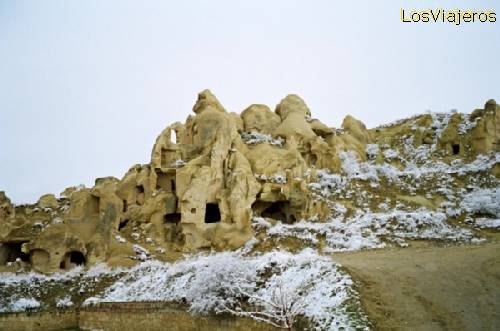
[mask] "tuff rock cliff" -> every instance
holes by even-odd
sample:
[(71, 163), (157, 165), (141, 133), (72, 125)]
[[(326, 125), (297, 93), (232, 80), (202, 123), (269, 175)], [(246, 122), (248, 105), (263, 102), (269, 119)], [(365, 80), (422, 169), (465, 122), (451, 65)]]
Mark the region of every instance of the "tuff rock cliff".
[[(483, 187), (497, 189), (499, 176), (500, 106), (493, 100), (471, 113), (425, 114), (370, 130), (360, 121), (348, 115), (340, 128), (331, 128), (314, 118), (304, 101), (296, 95), (287, 95), (272, 112), (266, 105), (253, 104), (239, 114), (227, 111), (209, 90), (199, 93), (193, 110), (184, 123), (174, 123), (162, 131), (153, 146), (150, 164), (135, 165), (120, 179), (112, 177), (98, 178), (93, 188), (77, 187), (67, 188), (57, 197), (52, 194), (43, 195), (36, 204), (14, 206), (4, 193), (0, 191), (0, 269), (16, 270), (20, 267), (46, 272), (68, 269), (80, 264), (93, 265), (101, 261), (113, 265), (131, 265), (152, 255), (173, 259), (180, 253), (204, 250), (232, 250), (242, 247), (253, 238), (264, 239), (277, 233), (276, 225), (281, 226), (281, 234), (285, 236), (302, 229), (295, 239), (305, 240), (319, 233), (334, 250), (359, 236), (355, 244), (365, 245), (369, 238), (376, 247), (380, 227), (389, 223), (385, 219), (361, 229), (359, 234), (345, 233), (340, 223), (327, 231), (318, 227), (300, 227), (304, 220), (312, 220), (319, 225), (333, 215), (344, 215), (344, 223), (364, 224), (363, 213), (401, 209), (402, 205), (418, 210), (444, 211), (444, 218), (466, 225), (485, 215), (458, 206), (470, 191)], [(441, 169), (452, 177), (454, 193), (460, 192), (460, 199), (438, 189), (447, 186), (431, 171), (432, 167)], [(400, 235), (392, 239), (396, 244), (407, 237)], [(424, 185), (415, 181), (428, 178), (429, 182)], [(494, 211), (485, 216), (492, 218), (498, 217)], [(260, 250), (265, 250), (269, 242), (261, 244)], [(481, 180), (474, 179), (479, 172)]]

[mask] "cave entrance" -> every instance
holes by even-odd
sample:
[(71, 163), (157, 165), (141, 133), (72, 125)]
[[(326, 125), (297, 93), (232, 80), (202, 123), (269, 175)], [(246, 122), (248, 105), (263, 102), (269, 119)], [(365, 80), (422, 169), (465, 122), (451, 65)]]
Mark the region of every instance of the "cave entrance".
[(279, 201), (271, 202), (261, 201), (257, 200), (252, 206), (252, 209), (255, 215), (267, 218), (271, 218), (285, 223), (295, 223), (296, 219), (294, 215), (291, 211), (290, 202), (288, 201)]
[(460, 144), (452, 144), (452, 151), (453, 155), (458, 155), (460, 152)]
[(156, 189), (158, 190), (162, 190), (166, 192), (176, 193), (175, 192), (176, 188), (175, 181), (175, 174), (168, 174), (157, 170), (156, 174), (157, 176)]
[(122, 220), (124, 221), (120, 221), (118, 228), (118, 231), (120, 231), (124, 229), (128, 223), (130, 221), (127, 219)]
[(181, 213), (169, 213), (164, 216), (164, 223), (167, 224), (178, 224), (181, 220)]
[(142, 205), (144, 203), (145, 197), (145, 190), (143, 185), (138, 185), (135, 190), (136, 192), (136, 201), (138, 205)]
[(66, 253), (63, 261), (61, 261), (60, 266), (61, 269), (69, 270), (70, 269), (77, 266), (84, 266), (86, 263), (86, 259), (84, 255), (84, 254), (79, 251), (69, 251), (71, 252)]
[(221, 216), (219, 207), (217, 203), (207, 203), (206, 205), (205, 218), (205, 223), (217, 223), (221, 221)]
[(0, 244), (0, 265), (5, 265), (10, 262), (15, 262), (18, 258), (25, 262), (29, 262), (29, 255), (23, 252), (22, 251), (22, 244), (28, 241), (20, 241), (18, 242), (5, 242)]
[(311, 165), (316, 166), (318, 159), (316, 155), (314, 154), (312, 154), (310, 158)]
[(76, 251), (71, 251), (69, 254), (70, 263), (73, 263), (77, 265), (85, 265), (86, 261), (85, 257), (82, 252)]
[(267, 208), (263, 209), (261, 216), (271, 218), (282, 221), (282, 222), (286, 222), (287, 218), (285, 211), (285, 205), (282, 201), (279, 201), (271, 203)]

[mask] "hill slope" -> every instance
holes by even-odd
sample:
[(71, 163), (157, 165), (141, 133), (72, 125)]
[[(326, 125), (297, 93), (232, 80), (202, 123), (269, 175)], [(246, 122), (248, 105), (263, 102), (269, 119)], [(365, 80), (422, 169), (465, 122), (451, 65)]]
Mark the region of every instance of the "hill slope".
[[(381, 314), (394, 311), (395, 317), (410, 313), (397, 305), (408, 296), (427, 307), (423, 316), (441, 315), (431, 327), (473, 325), (468, 320), (455, 324), (445, 311), (447, 305), (432, 295), (438, 286), (434, 251), (451, 258), (442, 261), (444, 270), (457, 276), (450, 289), (474, 289), (478, 283), (464, 284), (470, 273), (461, 278), (458, 265), (477, 255), (472, 264), (494, 257), (489, 245), (495, 241), (500, 224), (500, 204), (499, 175), (500, 107), (492, 100), (470, 114), (451, 113), (428, 113), (372, 129), (350, 116), (345, 118), (340, 129), (330, 128), (311, 116), (311, 111), (297, 95), (286, 96), (272, 112), (266, 105), (251, 105), (240, 114), (228, 112), (208, 90), (201, 93), (185, 123), (174, 123), (161, 133), (154, 144), (150, 164), (133, 166), (121, 179), (109, 177), (97, 179), (93, 188), (75, 187), (66, 189), (59, 197), (48, 193), (33, 205), (13, 206), (3, 192), (0, 196), (0, 270), (5, 272), (0, 281), (0, 312), (87, 305), (105, 301), (167, 301), (184, 303), (193, 313), (230, 313), (285, 327), (293, 323), (316, 329), (398, 327), (398, 321), (382, 321)], [(474, 269), (489, 289), (498, 275), (488, 278), (480, 267)], [(426, 280), (411, 290), (401, 282), (401, 278)], [(424, 271), (403, 265), (410, 257), (422, 265)], [(473, 299), (460, 298), (452, 301), (465, 307)], [(344, 253), (369, 249), (383, 249), (375, 253)], [(422, 255), (416, 255), (415, 247), (428, 246)], [(377, 307), (378, 298), (389, 308)], [(344, 262), (345, 269), (334, 260)], [(407, 323), (418, 323), (408, 317)]]

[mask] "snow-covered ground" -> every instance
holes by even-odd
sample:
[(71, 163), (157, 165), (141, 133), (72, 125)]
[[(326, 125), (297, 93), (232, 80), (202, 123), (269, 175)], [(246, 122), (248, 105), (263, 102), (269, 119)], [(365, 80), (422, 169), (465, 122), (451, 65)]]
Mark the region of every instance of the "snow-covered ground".
[(253, 218), (254, 225), (260, 229), (265, 228), (267, 235), (271, 238), (297, 238), (315, 247), (320, 243), (320, 238), (325, 237), (325, 245), (321, 250), (326, 253), (344, 251), (353, 251), (363, 249), (381, 248), (386, 246), (386, 243), (392, 243), (405, 248), (408, 244), (405, 239), (426, 239), (473, 242), (478, 241), (474, 237), (471, 230), (453, 226), (446, 222), (446, 214), (439, 212), (433, 212), (423, 208), (413, 212), (407, 212), (398, 210), (382, 213), (361, 213), (353, 217), (344, 219), (338, 218), (332, 218), (325, 222), (309, 222), (304, 220), (294, 224), (285, 224), (278, 222), (274, 225), (261, 218)]
[(273, 308), (270, 303), (279, 286), (283, 286), (283, 290), (289, 301), (300, 301), (300, 309), (298, 313), (308, 318), (322, 330), (344, 327), (348, 329), (363, 321), (362, 315), (351, 318), (347, 311), (347, 301), (356, 297), (352, 287), (353, 283), (348, 275), (340, 270), (337, 264), (330, 259), (321, 256), (311, 249), (306, 249), (297, 254), (277, 251), (256, 255), (245, 255), (242, 251), (221, 253), (210, 255), (197, 255), (172, 264), (153, 261), (143, 263), (133, 268), (111, 286), (98, 298), (90, 298), (90, 302), (101, 301), (112, 302), (135, 301), (163, 301), (186, 302), (193, 313), (220, 313), (242, 309), (241, 301), (249, 302), (253, 310), (267, 312), (272, 315)]
[[(322, 247), (323, 252), (349, 251), (384, 247), (388, 244), (395, 244), (402, 247), (407, 246), (409, 239), (429, 239), (447, 242), (468, 242), (477, 243), (483, 241), (474, 234), (473, 228), (500, 228), (500, 196), (499, 181), (488, 172), (494, 165), (500, 162), (500, 153), (480, 156), (470, 163), (464, 163), (458, 160), (449, 164), (427, 160), (420, 164), (413, 163), (407, 152), (401, 154), (391, 148), (389, 153), (384, 153), (386, 162), (378, 163), (370, 159), (370, 155), (380, 153), (379, 149), (369, 145), (367, 149), (369, 160), (361, 163), (353, 152), (341, 153), (342, 169), (341, 173), (330, 173), (326, 170), (309, 170), (305, 175), (310, 178), (308, 186), (317, 199), (327, 203), (332, 211), (331, 216), (321, 222), (316, 219), (304, 220), (294, 224), (284, 224), (260, 218), (254, 218), (253, 223), (255, 228), (268, 234), (264, 239), (273, 238), (295, 238), (303, 241), (314, 247)], [(389, 159), (397, 158), (397, 154), (405, 167), (401, 169), (391, 164)]]
[(40, 308), (41, 305), (40, 302), (35, 299), (28, 297), (24, 298), (24, 297), (11, 300), (8, 303), (5, 307), (0, 306), (0, 312), (21, 312), (29, 310), (36, 309)]
[(234, 252), (225, 252), (206, 255), (198, 254), (173, 263), (169, 263), (152, 260), (145, 261), (130, 269), (118, 269), (112, 270), (102, 265), (97, 266), (85, 271), (79, 267), (69, 272), (45, 276), (33, 273), (27, 274), (3, 274), (0, 283), (0, 297), (6, 298), (6, 294), (10, 293), (10, 299), (0, 301), (0, 312), (17, 311), (40, 307), (41, 303), (34, 297), (43, 296), (44, 288), (60, 284), (70, 284), (70, 288), (54, 302), (58, 308), (72, 307), (71, 294), (78, 295), (93, 293), (85, 288), (87, 283), (92, 283), (91, 287), (96, 287), (100, 280), (112, 280), (110, 284), (86, 299), (82, 305), (91, 305), (101, 302), (153, 301), (182, 302), (188, 304), (190, 312), (198, 314), (219, 313), (231, 313), (241, 316), (248, 316), (281, 326), (281, 307), (276, 297), (285, 298), (286, 305), (293, 306), (294, 317), (299, 315), (308, 319), (314, 329), (322, 330), (355, 329), (368, 329), (368, 323), (360, 308), (358, 298), (350, 276), (341, 270), (338, 265), (329, 258), (321, 256), (312, 249), (305, 249), (297, 254), (280, 251), (274, 251), (262, 254), (250, 254), (252, 240), (245, 248)]
[[(5, 312), (13, 312), (34, 309), (43, 309), (52, 306), (60, 308), (68, 307), (72, 306), (71, 296), (77, 297), (87, 295), (98, 290), (98, 284), (105, 280), (109, 280), (123, 273), (125, 270), (120, 268), (110, 269), (106, 264), (102, 263), (94, 266), (89, 269), (85, 269), (81, 267), (77, 267), (69, 271), (47, 275), (34, 272), (24, 273), (0, 273), (0, 313)], [(46, 300), (50, 297), (50, 301)]]

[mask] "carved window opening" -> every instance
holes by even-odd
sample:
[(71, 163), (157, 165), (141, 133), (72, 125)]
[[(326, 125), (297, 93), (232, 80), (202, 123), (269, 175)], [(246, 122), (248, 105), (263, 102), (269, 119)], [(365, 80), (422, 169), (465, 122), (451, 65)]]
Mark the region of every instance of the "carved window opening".
[(9, 242), (5, 243), (0, 243), (0, 265), (5, 265), (9, 262), (15, 262), (18, 258), (25, 262), (29, 262), (29, 255), (23, 252), (22, 251), (22, 244), (25, 242)]
[(297, 220), (294, 214), (291, 210), (290, 203), (289, 201), (280, 201), (270, 202), (257, 200), (252, 206), (254, 214), (262, 217), (275, 219), (284, 223), (293, 223)]
[(157, 172), (157, 176), (156, 189), (158, 190), (162, 190), (166, 192), (171, 192), (171, 187), (170, 176), (166, 174), (161, 172)]
[(165, 192), (170, 192), (175, 194), (176, 189), (175, 174), (162, 172), (160, 169), (156, 169), (156, 174), (157, 178), (156, 183), (156, 189), (158, 190), (162, 190)]
[(124, 229), (128, 223), (130, 221), (127, 219), (124, 220), (119, 223), (118, 231), (120, 231)]
[(460, 152), (460, 144), (452, 144), (452, 151), (453, 155), (458, 155)]
[(139, 185), (137, 186), (136, 187), (136, 200), (137, 204), (141, 205), (144, 203), (145, 197), (145, 190), (143, 185)]
[(64, 258), (61, 262), (60, 265), (60, 269), (63, 269), (68, 270), (76, 266), (82, 266), (86, 264), (86, 259), (84, 254), (78, 251), (70, 251), (65, 254)]
[(221, 221), (221, 216), (219, 206), (217, 203), (207, 203), (206, 205), (205, 218), (205, 223), (217, 223)]
[(81, 265), (85, 265), (86, 261), (85, 257), (82, 252), (76, 251), (72, 251), (69, 253), (70, 263), (76, 264), (77, 266)]
[(311, 157), (311, 165), (316, 166), (318, 158), (317, 157), (315, 154), (312, 154)]
[(286, 214), (284, 210), (284, 203), (281, 201), (276, 201), (278, 202), (274, 202), (262, 212), (262, 217), (266, 217), (271, 218), (282, 221), (282, 222), (286, 222), (287, 219)]
[(181, 214), (179, 213), (169, 213), (164, 216), (164, 223), (167, 224), (178, 224), (181, 220)]

